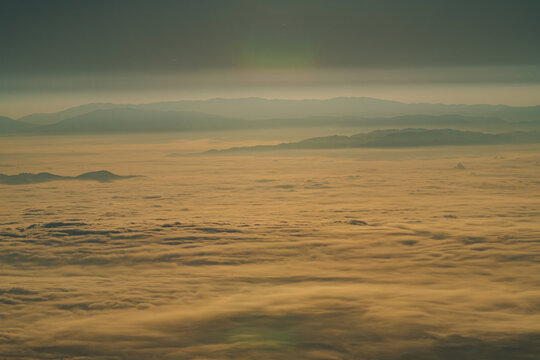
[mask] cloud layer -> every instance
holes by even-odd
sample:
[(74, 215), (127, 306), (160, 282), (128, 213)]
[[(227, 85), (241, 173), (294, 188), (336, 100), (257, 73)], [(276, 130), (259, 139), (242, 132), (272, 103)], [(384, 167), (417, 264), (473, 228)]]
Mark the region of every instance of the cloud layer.
[[(6, 359), (273, 359), (278, 358), (311, 359), (533, 359), (539, 346), (539, 211), (538, 153), (522, 149), (494, 147), (451, 151), (343, 151), (324, 156), (317, 154), (274, 157), (166, 158), (172, 147), (152, 145), (160, 153), (149, 153), (143, 144), (115, 144), (116, 155), (104, 156), (112, 145), (101, 143), (83, 149), (98, 153), (86, 156), (88, 163), (105, 167), (115, 164), (121, 174), (134, 167), (148, 177), (113, 183), (67, 182), (0, 187), (0, 197), (7, 206), (1, 210), (0, 239), (1, 284), (0, 289), (0, 352)], [(31, 171), (45, 165), (60, 173), (77, 173), (76, 162), (80, 154), (39, 157), (26, 156), (24, 163)], [(2, 167), (21, 172), (20, 156), (3, 156)], [(40, 147), (45, 151), (63, 151), (72, 145), (59, 143)], [(466, 169), (453, 168), (461, 161)]]

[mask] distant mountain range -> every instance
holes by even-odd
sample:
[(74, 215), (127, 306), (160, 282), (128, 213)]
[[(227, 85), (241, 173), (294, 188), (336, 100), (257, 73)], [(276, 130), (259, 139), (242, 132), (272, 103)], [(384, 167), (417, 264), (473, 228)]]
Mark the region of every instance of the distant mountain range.
[(341, 136), (337, 135), (312, 138), (297, 142), (283, 143), (276, 145), (262, 145), (246, 147), (236, 147), (223, 150), (211, 150), (202, 154), (224, 154), (244, 152), (253, 152), (283, 150), (310, 149), (333, 149), (356, 148), (388, 148), (411, 147), (444, 146), (494, 145), (499, 144), (540, 144), (540, 132), (514, 132), (495, 134), (488, 134), (480, 132), (464, 131), (449, 129), (403, 129), (401, 130), (380, 130), (348, 136)]
[(325, 100), (277, 100), (254, 98), (234, 99), (188, 100), (134, 105), (103, 103), (87, 104), (51, 114), (32, 114), (16, 120), (0, 116), (0, 134), (80, 134), (189, 131), (215, 131), (245, 129), (308, 127), (424, 127), (435, 128), (448, 127), (489, 131), (527, 130), (540, 128), (540, 106), (516, 107), (501, 105), (476, 105), (412, 104), (368, 98), (337, 98)]
[(127, 133), (185, 131), (218, 131), (245, 127), (249, 121), (232, 119), (215, 115), (191, 112), (158, 111), (127, 108), (117, 108), (106, 110), (98, 110), (66, 119), (54, 124), (39, 126), (33, 129), (39, 133), (64, 134), (113, 133)]
[(251, 98), (228, 99), (220, 98), (205, 100), (187, 100), (141, 104), (127, 104), (95, 103), (74, 107), (54, 114), (33, 114), (17, 119), (24, 122), (39, 124), (50, 124), (98, 110), (106, 110), (122, 108), (129, 108), (143, 110), (192, 112), (199, 112), (233, 118), (238, 118), (251, 120), (262, 119), (291, 118), (301, 118), (318, 116), (335, 117), (347, 116), (368, 117), (387, 117), (422, 114), (429, 115), (446, 115), (450, 114), (476, 116), (496, 117), (511, 121), (517, 121), (536, 120), (540, 114), (540, 106), (516, 107), (501, 105), (457, 105), (420, 103), (410, 104), (401, 102), (362, 97), (339, 97), (325, 100), (294, 100)]
[(136, 177), (138, 176), (120, 176), (105, 170), (100, 170), (102, 171), (89, 172), (76, 176), (63, 176), (45, 172), (35, 174), (31, 173), (22, 173), (15, 175), (10, 175), (0, 174), (0, 184), (11, 185), (20, 185), (41, 183), (59, 180), (89, 180), (101, 182), (111, 182), (117, 180)]
[(31, 130), (35, 128), (34, 124), (27, 123), (9, 118), (8, 117), (0, 116), (0, 133), (6, 134), (19, 133), (23, 133), (27, 131)]

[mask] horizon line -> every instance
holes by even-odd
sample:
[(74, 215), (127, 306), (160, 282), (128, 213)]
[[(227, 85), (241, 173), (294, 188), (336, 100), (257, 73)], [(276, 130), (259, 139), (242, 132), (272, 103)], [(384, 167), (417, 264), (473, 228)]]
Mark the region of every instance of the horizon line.
[(315, 98), (289, 98), (267, 97), (252, 96), (236, 97), (220, 97), (196, 98), (182, 98), (174, 100), (170, 100), (143, 102), (92, 102), (82, 103), (78, 105), (63, 108), (57, 111), (49, 112), (34, 112), (24, 115), (16, 117), (7, 116), (0, 114), (0, 116), (6, 117), (15, 120), (19, 120), (28, 116), (35, 115), (57, 114), (69, 110), (84, 106), (101, 104), (114, 105), (124, 105), (128, 106), (157, 104), (172, 103), (186, 101), (201, 101), (199, 102), (217, 100), (251, 100), (280, 101), (328, 101), (342, 99), (365, 99), (390, 102), (398, 103), (408, 105), (421, 105), (425, 104), (434, 105), (457, 106), (501, 106), (515, 108), (524, 108), (540, 106), (540, 104), (532, 105), (525, 105), (519, 106), (500, 103), (495, 104), (481, 103), (474, 103), (470, 104), (464, 103), (423, 102), (408, 102), (397, 100), (365, 96), (339, 96)]

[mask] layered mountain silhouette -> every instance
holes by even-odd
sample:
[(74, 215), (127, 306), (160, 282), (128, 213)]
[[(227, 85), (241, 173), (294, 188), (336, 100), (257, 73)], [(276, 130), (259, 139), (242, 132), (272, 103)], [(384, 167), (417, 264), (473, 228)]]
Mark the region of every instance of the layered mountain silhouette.
[(262, 145), (246, 147), (238, 147), (222, 150), (211, 150), (204, 154), (245, 152), (302, 149), (332, 149), (355, 148), (387, 148), (410, 147), (439, 146), (493, 145), (498, 144), (525, 144), (540, 143), (540, 132), (513, 132), (496, 134), (448, 129), (407, 129), (397, 130), (381, 130), (349, 136), (341, 136), (337, 135), (322, 137), (311, 138), (297, 142), (283, 143), (276, 145)]
[(61, 121), (55, 124), (43, 125), (30, 124), (7, 118), (0, 118), (0, 134), (7, 135), (18, 135), (107, 134), (165, 132), (225, 131), (238, 130), (300, 128), (320, 127), (337, 128), (365, 127), (374, 128), (399, 128), (418, 127), (435, 129), (440, 128), (454, 128), (486, 131), (490, 132), (514, 130), (540, 130), (540, 120), (532, 121), (512, 122), (498, 118), (456, 115), (407, 115), (388, 118), (330, 117), (316, 117), (293, 119), (280, 119), (254, 120), (236, 119), (201, 113), (164, 111), (140, 110), (128, 108), (106, 110), (98, 110)]
[(182, 131), (206, 131), (211, 130), (215, 131), (245, 128), (247, 120), (238, 120), (226, 118), (221, 116), (192, 112), (155, 111), (126, 108), (118, 108), (120, 109), (99, 110), (67, 119), (54, 124), (39, 127), (33, 130), (39, 133), (63, 134), (80, 133), (84, 134), (95, 133), (126, 133)]
[(0, 184), (11, 185), (18, 185), (42, 183), (59, 180), (89, 180), (101, 182), (111, 182), (117, 180), (138, 177), (134, 175), (128, 176), (120, 176), (105, 170), (100, 170), (102, 171), (89, 172), (76, 176), (63, 176), (45, 172), (35, 174), (33, 173), (22, 173), (15, 175), (10, 175), (0, 174)]
[(107, 110), (123, 108), (142, 110), (186, 112), (197, 112), (233, 118), (238, 118), (252, 120), (260, 119), (295, 118), (302, 118), (319, 116), (332, 117), (352, 116), (363, 117), (387, 117), (422, 114), (429, 115), (447, 115), (451, 114), (472, 116), (496, 117), (510, 121), (523, 121), (538, 120), (540, 113), (540, 106), (516, 107), (501, 105), (480, 105), (413, 103), (413, 104), (363, 97), (339, 97), (325, 100), (289, 100), (279, 99), (245, 98), (230, 99), (220, 98), (204, 100), (187, 100), (141, 104), (127, 104), (95, 103), (78, 106), (60, 112), (49, 114), (33, 114), (18, 119), (24, 122), (43, 125), (50, 124), (99, 110)]
[(219, 131), (253, 129), (324, 127), (336, 128), (355, 127), (388, 128), (453, 128), (491, 132), (526, 130), (540, 130), (540, 106), (524, 107), (513, 107), (502, 105), (455, 105), (433, 104), (407, 104), (399, 102), (366, 98), (338, 98), (326, 100), (274, 100), (254, 98), (244, 99), (216, 99), (168, 102), (134, 105), (104, 103), (88, 104), (72, 108), (54, 114), (33, 114), (16, 120), (0, 116), (0, 135), (87, 134), (104, 134), (164, 132)]
[[(382, 118), (364, 118), (351, 116), (333, 117), (322, 117), (324, 116), (295, 119), (274, 119), (253, 121), (249, 122), (252, 127), (265, 128), (279, 128), (292, 127), (296, 128), (311, 127), (375, 127), (382, 128), (393, 127), (391, 128), (422, 127), (445, 128), (452, 127), (478, 129), (490, 129), (519, 128), (524, 122), (513, 123), (499, 118), (475, 116), (451, 115), (404, 115), (392, 117)], [(540, 122), (534, 122), (540, 129)], [(526, 126), (531, 127), (535, 125), (527, 123)]]
[(6, 117), (0, 116), (0, 134), (10, 134), (23, 133), (30, 130), (34, 129), (35, 125), (16, 120)]
[(39, 125), (45, 125), (58, 123), (58, 122), (78, 116), (90, 113), (97, 110), (107, 110), (109, 109), (124, 108), (128, 106), (110, 103), (91, 103), (73, 107), (59, 112), (53, 113), (40, 113), (32, 114), (19, 118), (18, 120), (23, 122), (28, 123)]

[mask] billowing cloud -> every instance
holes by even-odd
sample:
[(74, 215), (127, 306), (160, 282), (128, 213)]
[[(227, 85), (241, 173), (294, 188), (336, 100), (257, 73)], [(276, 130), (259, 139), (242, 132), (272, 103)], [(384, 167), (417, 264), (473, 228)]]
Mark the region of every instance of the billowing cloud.
[[(115, 145), (126, 158), (93, 156), (104, 165), (115, 163), (122, 174), (132, 165), (133, 149), (138, 155), (139, 172), (149, 176), (124, 182), (100, 183), (75, 181), (0, 187), (0, 196), (7, 201), (1, 219), (0, 351), (5, 358), (126, 359), (273, 359), (277, 357), (301, 359), (448, 359), (473, 357), (477, 359), (526, 359), (534, 356), (539, 345), (538, 258), (538, 229), (536, 153), (516, 153), (515, 148), (434, 150), (358, 150), (323, 156), (316, 154), (274, 157), (165, 157), (177, 143), (159, 146), (160, 161), (141, 144)], [(76, 173), (70, 163), (76, 156), (48, 156), (47, 164), (63, 173)], [(28, 157), (24, 165), (33, 170), (44, 164), (40, 157)], [(72, 146), (66, 138), (51, 146), (57, 151)], [(110, 144), (92, 145), (92, 153), (108, 149)], [(456, 162), (465, 162), (466, 170), (454, 170)], [(6, 166), (19, 158), (7, 156)], [(493, 150), (504, 157), (493, 158)]]

